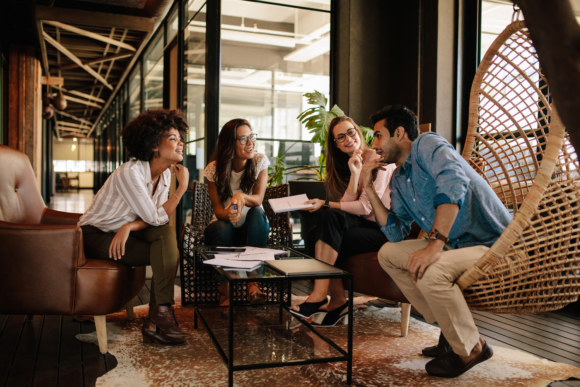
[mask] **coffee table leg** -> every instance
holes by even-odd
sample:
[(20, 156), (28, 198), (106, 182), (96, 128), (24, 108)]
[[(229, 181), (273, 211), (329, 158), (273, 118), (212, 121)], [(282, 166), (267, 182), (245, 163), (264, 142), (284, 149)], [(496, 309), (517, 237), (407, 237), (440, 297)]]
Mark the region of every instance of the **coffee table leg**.
[(233, 376), (234, 354), (234, 334), (233, 330), (234, 322), (234, 310), (233, 306), (234, 302), (233, 295), (233, 290), (234, 284), (230, 282), (228, 294), (229, 298), (229, 303), (228, 312), (229, 310), (228, 319), (228, 325), (229, 323), (228, 332), (228, 386), (233, 387)]
[(197, 312), (195, 308), (194, 309), (194, 329), (198, 330), (198, 321)]
[(283, 308), (284, 302), (283, 298), (284, 294), (284, 288), (285, 284), (282, 280), (279, 284), (279, 323), (281, 324), (283, 321)]
[(351, 276), (349, 279), (349, 294), (348, 299), (349, 297), (348, 326), (348, 350), (347, 373), (347, 384), (351, 386), (352, 380), (352, 374), (353, 342), (353, 279)]

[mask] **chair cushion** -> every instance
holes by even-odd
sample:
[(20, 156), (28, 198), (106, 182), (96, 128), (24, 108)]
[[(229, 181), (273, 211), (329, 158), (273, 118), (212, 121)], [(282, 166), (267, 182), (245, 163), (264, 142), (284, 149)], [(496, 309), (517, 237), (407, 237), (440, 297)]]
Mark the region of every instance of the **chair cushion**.
[(76, 288), (74, 310), (74, 314), (99, 315), (103, 315), (116, 312), (136, 296), (143, 286), (145, 281), (145, 275), (146, 267), (139, 267), (131, 268), (121, 263), (110, 260), (87, 259), (85, 265), (77, 269)]
[[(354, 291), (357, 292), (397, 302), (408, 303), (409, 302), (389, 275), (383, 270), (378, 261), (378, 253), (365, 253), (347, 258), (342, 265), (343, 269), (353, 274), (354, 278)], [(345, 288), (348, 288), (348, 283), (345, 279)]]

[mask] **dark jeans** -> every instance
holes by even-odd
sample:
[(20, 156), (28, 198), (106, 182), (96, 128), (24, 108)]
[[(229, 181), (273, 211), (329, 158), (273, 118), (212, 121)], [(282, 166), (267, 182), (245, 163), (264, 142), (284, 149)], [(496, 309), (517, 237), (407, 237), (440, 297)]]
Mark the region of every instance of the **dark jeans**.
[(245, 222), (240, 228), (235, 228), (231, 222), (218, 220), (207, 226), (204, 232), (206, 241), (206, 245), (227, 247), (234, 246), (262, 246), (267, 245), (268, 234), (270, 229), (266, 215), (263, 209), (259, 207), (252, 207), (247, 213)]
[[(151, 265), (153, 273), (150, 303), (150, 307), (157, 304), (174, 303), (174, 283), (179, 262), (179, 251), (175, 231), (173, 227), (167, 224), (159, 227), (151, 226), (143, 230), (131, 232), (125, 244), (125, 253), (119, 262), (131, 267)], [(112, 232), (108, 233), (92, 226), (82, 226), (84, 250), (87, 257), (95, 259), (112, 260), (109, 256), (109, 247), (116, 233)]]
[(308, 233), (310, 242), (306, 249), (310, 255), (314, 256), (315, 244), (320, 239), (339, 253), (334, 266), (341, 267), (341, 262), (349, 257), (360, 254), (372, 252), (378, 252), (383, 245), (388, 242), (387, 238), (382, 232), (376, 223), (338, 209), (328, 209), (323, 212), (317, 226), (312, 228)]

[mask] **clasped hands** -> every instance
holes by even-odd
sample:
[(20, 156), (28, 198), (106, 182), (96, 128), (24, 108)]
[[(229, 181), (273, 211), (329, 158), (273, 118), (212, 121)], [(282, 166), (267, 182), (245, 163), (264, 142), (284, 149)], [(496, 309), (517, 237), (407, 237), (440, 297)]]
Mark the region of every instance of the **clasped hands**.
[(235, 194), (234, 194), (227, 206), (225, 208), (228, 212), (229, 221), (232, 223), (235, 223), (239, 221), (242, 215), (242, 211), (245, 206), (245, 195), (240, 192)]

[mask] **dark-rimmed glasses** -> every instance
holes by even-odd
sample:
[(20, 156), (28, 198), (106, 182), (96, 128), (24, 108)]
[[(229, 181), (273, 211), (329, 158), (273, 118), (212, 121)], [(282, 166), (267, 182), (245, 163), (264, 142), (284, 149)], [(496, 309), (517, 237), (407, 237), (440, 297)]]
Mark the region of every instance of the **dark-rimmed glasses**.
[(257, 137), (255, 133), (250, 134), (252, 135), (247, 136), (243, 136), (239, 138), (238, 139), (241, 145), (245, 146), (249, 140), (254, 143), (256, 142)]
[(346, 134), (347, 135), (350, 137), (355, 137), (356, 133), (357, 133), (356, 129), (352, 128), (348, 129), (345, 136), (345, 134), (344, 133), (337, 136), (334, 140), (334, 141), (338, 143), (343, 143), (346, 139)]

